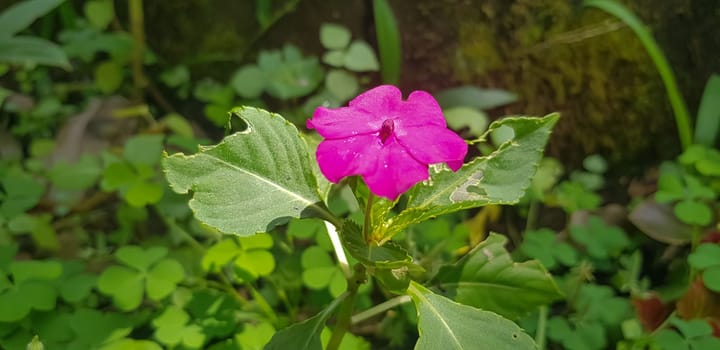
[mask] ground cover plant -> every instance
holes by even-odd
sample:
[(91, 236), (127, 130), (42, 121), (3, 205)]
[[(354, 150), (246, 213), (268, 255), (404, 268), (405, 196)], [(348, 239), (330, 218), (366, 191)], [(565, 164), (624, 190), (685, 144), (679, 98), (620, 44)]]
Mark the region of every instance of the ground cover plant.
[[(624, 184), (628, 196), (611, 196), (618, 170), (600, 154), (587, 155), (580, 166), (572, 167), (543, 152), (561, 115), (493, 117), (500, 108), (523, 98), (508, 91), (465, 85), (426, 93), (422, 88), (400, 89), (403, 73), (400, 22), (389, 1), (372, 0), (373, 36), (363, 35), (332, 19), (318, 24), (312, 39), (319, 52), (289, 42), (248, 52), (223, 76), (198, 75), (190, 63), (171, 63), (147, 45), (143, 20), (144, 2), (23, 0), (0, 11), (0, 348), (6, 349), (566, 349), (719, 349), (720, 252), (717, 225), (720, 154), (716, 148), (720, 113), (718, 76), (710, 76), (695, 119), (691, 117), (671, 68), (646, 26), (620, 3), (604, 0), (587, 1), (585, 11), (601, 10), (619, 18), (645, 44), (665, 84), (675, 117), (682, 153)], [(253, 2), (260, 37), (292, 11), (300, 1), (258, 1)]]

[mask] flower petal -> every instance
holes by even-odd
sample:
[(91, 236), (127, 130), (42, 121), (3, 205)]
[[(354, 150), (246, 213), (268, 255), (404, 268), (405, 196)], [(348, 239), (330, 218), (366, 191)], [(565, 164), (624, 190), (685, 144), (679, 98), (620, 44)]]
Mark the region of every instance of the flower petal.
[(381, 85), (365, 92), (355, 98), (349, 102), (350, 108), (361, 110), (373, 114), (378, 118), (385, 119), (394, 115), (402, 103), (402, 93), (397, 87), (390, 85)]
[(439, 105), (433, 96), (424, 91), (414, 91), (409, 96), (406, 102), (402, 103), (398, 111), (398, 115), (403, 124), (407, 126), (414, 126), (433, 125), (441, 127), (446, 127), (446, 121)]
[(349, 107), (330, 109), (323, 107), (319, 107), (314, 111), (312, 119), (307, 120), (306, 125), (309, 129), (315, 129), (322, 136), (326, 138), (335, 139), (376, 132), (381, 128), (383, 121), (382, 117), (353, 108)]
[(454, 132), (446, 128), (441, 128), (434, 126), (424, 126), (420, 127), (407, 127), (400, 130), (395, 129), (395, 134), (398, 141), (414, 158), (421, 162), (426, 164), (445, 163), (454, 171), (458, 170), (462, 165), (468, 150), (468, 146), (466, 142)]
[(318, 147), (316, 153), (317, 160), (321, 171), (326, 178), (332, 182), (338, 183), (343, 177), (372, 172), (376, 165), (376, 155), (382, 147), (377, 137), (370, 135), (359, 135), (342, 139), (327, 139), (321, 142)]
[(390, 138), (377, 153), (372, 154), (376, 157), (376, 162), (373, 168), (369, 167), (363, 171), (362, 176), (372, 193), (378, 196), (393, 200), (419, 182), (425, 180), (429, 177), (427, 164), (423, 164), (411, 156), (404, 147), (399, 144), (394, 138)]

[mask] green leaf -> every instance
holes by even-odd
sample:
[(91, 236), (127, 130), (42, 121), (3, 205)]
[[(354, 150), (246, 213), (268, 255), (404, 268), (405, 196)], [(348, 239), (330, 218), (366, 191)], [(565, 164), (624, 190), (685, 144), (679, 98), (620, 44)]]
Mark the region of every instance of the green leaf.
[(334, 299), (332, 303), (320, 313), (302, 322), (294, 324), (275, 333), (268, 344), (264, 348), (264, 350), (284, 350), (288, 349), (301, 350), (322, 350), (320, 338), (321, 333), (327, 320), (334, 311), (345, 298), (344, 295)]
[(26, 281), (33, 280), (42, 280), (49, 281), (58, 279), (62, 273), (62, 265), (55, 261), (44, 261), (30, 260), (28, 261), (18, 261), (13, 263), (10, 267), (10, 272), (13, 276), (14, 283), (19, 285)]
[(475, 108), (481, 110), (488, 110), (515, 102), (518, 97), (514, 94), (504, 90), (494, 89), (482, 89), (472, 86), (462, 86), (441, 91), (436, 96), (439, 103), (443, 108), (466, 107)]
[(4, 178), (0, 179), (0, 183), (5, 193), (0, 204), (0, 216), (7, 218), (11, 218), (24, 212), (37, 204), (45, 191), (44, 186), (30, 175), (17, 168), (14, 168), (4, 174)]
[(124, 156), (126, 160), (133, 164), (156, 165), (161, 158), (164, 135), (136, 135), (129, 139), (124, 146)]
[(110, 343), (104, 344), (97, 350), (163, 350), (157, 343), (147, 340), (139, 340), (124, 338)]
[(577, 262), (577, 253), (567, 242), (558, 241), (556, 233), (552, 230), (543, 228), (535, 231), (526, 231), (523, 235), (523, 241), (519, 249), (529, 257), (539, 260), (546, 268), (551, 270), (559, 264), (567, 266), (574, 266)]
[(720, 99), (717, 97), (720, 96), (720, 75), (714, 73), (708, 80), (705, 87), (699, 107), (697, 117), (697, 121), (694, 138), (696, 143), (711, 147), (715, 144), (720, 126)]
[(347, 250), (350, 255), (367, 266), (386, 268), (397, 268), (408, 265), (412, 263), (412, 258), (407, 251), (395, 242), (389, 241), (382, 245), (378, 245), (375, 243), (368, 244), (363, 237), (361, 228), (356, 224), (350, 220), (346, 220), (343, 225), (341, 231), (341, 238), (343, 245)]
[(206, 337), (201, 333), (201, 329), (196, 325), (186, 325), (191, 318), (184, 310), (176, 306), (168, 306), (163, 313), (152, 321), (153, 326), (156, 328), (154, 336), (158, 340), (163, 344), (172, 347), (176, 346), (181, 343), (191, 348), (197, 348), (203, 345)]
[(285, 100), (305, 96), (313, 92), (320, 83), (324, 75), (317, 58), (313, 57), (303, 58), (298, 49), (291, 45), (286, 45), (281, 52), (277, 51), (261, 52), (258, 58), (258, 64), (265, 74), (267, 81), (267, 85), (265, 91), (276, 98)]
[(342, 67), (344, 63), (345, 57), (345, 52), (338, 50), (332, 50), (334, 51), (329, 51), (325, 53), (322, 57), (322, 61), (326, 64), (335, 67)]
[(708, 205), (694, 200), (684, 200), (677, 203), (674, 207), (674, 212), (679, 220), (685, 223), (693, 225), (706, 226), (710, 224), (712, 220), (712, 211)]
[(85, 3), (84, 10), (85, 15), (90, 23), (98, 29), (105, 29), (113, 19), (115, 14), (112, 0), (92, 0)]
[(605, 223), (602, 218), (596, 216), (592, 216), (588, 218), (586, 225), (575, 225), (570, 228), (572, 239), (585, 246), (589, 255), (594, 258), (599, 259), (607, 259), (618, 256), (622, 251), (631, 244), (625, 233), (622, 229), (616, 226), (610, 226)]
[(328, 215), (321, 202), (306, 145), (298, 135), (297, 129), (278, 115), (258, 109), (245, 107), (232, 110), (248, 124), (248, 130), (226, 137), (218, 146), (202, 147), (199, 153), (194, 155), (175, 154), (164, 158), (163, 163), (167, 178), (174, 190), (179, 193), (193, 192), (193, 198), (189, 204), (199, 220), (223, 232), (241, 235), (249, 235), (259, 232), (266, 232), (278, 225), (286, 223), (290, 217), (310, 217), (312, 210)]
[(456, 172), (445, 169), (431, 171), (431, 179), (417, 185), (408, 192), (407, 208), (396, 216), (388, 219), (373, 228), (373, 237), (388, 238), (412, 224), (443, 214), (490, 204), (514, 204), (521, 198), (528, 187), (539, 163), (551, 130), (558, 119), (557, 113), (541, 118), (507, 118), (492, 124), (487, 133), (504, 126), (513, 127), (516, 137), (510, 142), (505, 143), (489, 156), (478, 158), (464, 166)]
[(125, 246), (118, 249), (115, 254), (117, 260), (140, 271), (147, 271), (150, 267), (152, 265), (167, 255), (167, 248), (162, 246), (146, 249), (136, 246)]
[(0, 34), (0, 63), (7, 63), (20, 65), (35, 64), (54, 66), (69, 69), (71, 67), (65, 52), (57, 45), (47, 40), (35, 37), (26, 36), (2, 37)]
[(714, 266), (704, 270), (702, 274), (703, 282), (707, 288), (715, 292), (720, 292), (720, 266)]
[(330, 23), (323, 23), (320, 28), (320, 42), (325, 48), (329, 50), (336, 49), (340, 50), (345, 48), (350, 43), (351, 35), (350, 31), (345, 27), (341, 25)]
[(88, 154), (82, 156), (78, 162), (72, 164), (62, 161), (55, 164), (48, 174), (49, 178), (53, 185), (60, 189), (71, 190), (84, 190), (94, 185), (97, 181), (103, 171), (99, 162), (98, 158)]
[(567, 212), (572, 213), (581, 210), (592, 210), (596, 209), (600, 206), (602, 199), (600, 196), (589, 190), (582, 183), (574, 181), (562, 181), (555, 191), (555, 198), (558, 204)]
[(123, 81), (123, 71), (121, 66), (117, 63), (111, 60), (107, 60), (98, 64), (95, 69), (94, 76), (95, 84), (100, 91), (106, 94), (110, 94), (116, 91), (121, 85)]
[(272, 324), (265, 322), (261, 322), (257, 324), (245, 324), (242, 332), (236, 335), (235, 338), (237, 342), (243, 350), (262, 350), (265, 345), (269, 342), (275, 332), (275, 329)]
[(415, 282), (411, 282), (408, 292), (413, 300), (417, 309), (419, 338), (415, 350), (458, 349), (477, 349), (479, 344), (488, 349), (501, 350), (511, 350), (536, 349), (535, 343), (521, 328), (511, 321), (491, 312), (456, 303), (444, 297), (435, 294)]
[(587, 157), (583, 160), (583, 167), (590, 172), (597, 174), (602, 174), (606, 172), (608, 167), (607, 162), (601, 155), (594, 154)]
[(84, 274), (78, 274), (68, 278), (62, 282), (59, 292), (62, 298), (69, 303), (78, 303), (88, 297), (91, 292), (92, 288), (96, 286), (97, 281), (97, 277), (94, 275)]
[(184, 269), (180, 263), (172, 259), (164, 259), (153, 266), (147, 274), (146, 279), (147, 296), (152, 300), (158, 301), (166, 297), (176, 289), (178, 283), (184, 279), (185, 275)]
[(548, 304), (562, 296), (552, 277), (538, 261), (529, 261), (521, 263), (514, 262), (504, 246), (508, 241), (504, 236), (493, 233), (459, 261), (455, 264), (441, 267), (433, 282), (447, 296), (461, 303), (497, 313), (507, 318), (516, 319), (535, 310), (540, 306)]
[(247, 65), (242, 67), (234, 73), (229, 84), (233, 87), (237, 94), (244, 98), (251, 99), (258, 98), (262, 93), (266, 86), (266, 79), (263, 71), (255, 65)]
[(27, 0), (15, 4), (5, 9), (0, 15), (0, 37), (9, 37), (21, 31), (29, 26), (38, 18), (43, 16), (62, 3), (65, 0)]
[(720, 266), (720, 245), (709, 243), (704, 243), (697, 247), (695, 251), (691, 253), (688, 257), (688, 261), (690, 265), (694, 268), (702, 270), (711, 267), (716, 266)]
[(30, 313), (31, 308), (24, 296), (14, 289), (1, 294), (0, 295), (0, 303), (3, 307), (0, 311), (0, 322), (15, 322), (21, 320)]
[(162, 198), (164, 188), (163, 184), (143, 181), (137, 181), (132, 184), (124, 195), (126, 202), (132, 206), (137, 208), (144, 207), (145, 205), (158, 203)]
[(344, 102), (350, 99), (356, 95), (359, 88), (358, 82), (354, 75), (350, 74), (345, 71), (336, 69), (330, 71), (327, 75), (325, 83), (328, 90), (336, 97), (338, 101)]
[(79, 308), (75, 311), (70, 320), (69, 324), (76, 336), (73, 342), (68, 345), (67, 349), (88, 349), (97, 348), (101, 345), (127, 336), (132, 330), (132, 324), (125, 316), (119, 313), (102, 313), (95, 310)]
[(142, 275), (137, 271), (121, 266), (114, 265), (107, 268), (100, 276), (97, 282), (98, 290), (103, 293), (112, 297), (114, 303), (121, 311), (130, 311), (135, 309), (142, 303), (144, 288)]
[(344, 56), (344, 66), (349, 70), (358, 72), (375, 71), (379, 70), (379, 64), (372, 47), (364, 41), (356, 40), (349, 47)]
[(480, 111), (476, 109), (468, 107), (455, 107), (442, 111), (450, 128), (457, 130), (467, 127), (471, 135), (478, 137), (482, 135), (488, 126), (488, 119), (486, 115)]
[(329, 288), (332, 296), (339, 296), (347, 288), (347, 283), (341, 270), (332, 261), (329, 256), (327, 251), (317, 246), (312, 246), (304, 250), (301, 259), (301, 266), (303, 267), (302, 278), (304, 284), (310, 289), (319, 290)]
[(383, 83), (396, 85), (399, 81), (402, 61), (401, 42), (399, 28), (391, 7), (387, 0), (373, 0), (373, 13), (375, 25), (376, 36), (381, 64), (381, 72)]

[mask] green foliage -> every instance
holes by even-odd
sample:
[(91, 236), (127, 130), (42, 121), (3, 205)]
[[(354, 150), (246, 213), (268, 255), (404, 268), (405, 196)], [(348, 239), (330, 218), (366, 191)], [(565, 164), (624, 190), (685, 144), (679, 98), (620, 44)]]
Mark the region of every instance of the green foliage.
[(265, 347), (266, 350), (279, 350), (291, 348), (301, 350), (318, 350), (322, 348), (320, 336), (326, 321), (344, 298), (344, 296), (337, 298), (321, 312), (314, 316), (302, 322), (294, 324), (275, 333), (270, 341)]
[(170, 347), (181, 345), (188, 348), (201, 348), (205, 341), (205, 336), (202, 331), (202, 328), (195, 324), (189, 325), (187, 324), (191, 317), (182, 309), (174, 306), (170, 306), (164, 310), (164, 312), (152, 321), (155, 331), (154, 337), (163, 344)]
[[(52, 261), (13, 261), (6, 267), (0, 270), (0, 304), (5, 305), (0, 312), (0, 322), (14, 322), (25, 318), (32, 310), (47, 311), (53, 310), (56, 306), (58, 293), (54, 283), (62, 275), (62, 264)], [(11, 249), (6, 253), (12, 253)]]
[(708, 80), (705, 87), (699, 107), (697, 115), (697, 123), (695, 128), (694, 137), (695, 143), (709, 147), (715, 144), (717, 138), (718, 130), (720, 130), (720, 103), (715, 96), (720, 95), (720, 75), (714, 73)]
[(568, 243), (559, 241), (555, 232), (549, 229), (541, 229), (533, 231), (526, 231), (523, 236), (524, 239), (520, 249), (523, 253), (532, 258), (539, 260), (547, 269), (552, 270), (558, 265), (573, 266), (578, 263), (578, 254)]
[(63, 0), (30, 0), (12, 5), (0, 14), (0, 63), (6, 63), (22, 65), (41, 64), (66, 68), (70, 67), (67, 57), (60, 47), (49, 41), (35, 37), (15, 35), (28, 27), (38, 18), (46, 14), (63, 2)]
[(619, 328), (621, 322), (628, 316), (629, 304), (626, 299), (615, 296), (613, 291), (610, 287), (586, 284), (581, 287), (574, 307), (577, 313), (568, 319), (558, 316), (552, 317), (548, 322), (548, 338), (563, 345), (565, 349), (577, 350), (605, 349), (608, 344), (608, 334)]
[(602, 219), (596, 216), (592, 216), (588, 218), (586, 225), (578, 225), (571, 227), (571, 236), (573, 240), (585, 247), (589, 256), (595, 259), (605, 260), (616, 257), (631, 244), (625, 232), (619, 227), (606, 225)]
[(689, 265), (700, 271), (701, 271), (704, 284), (707, 288), (713, 291), (720, 292), (720, 245), (707, 243), (699, 245), (697, 248), (688, 258)]
[(208, 249), (202, 259), (202, 266), (205, 271), (219, 272), (223, 266), (231, 264), (235, 269), (239, 269), (244, 277), (249, 278), (253, 280), (261, 276), (267, 276), (275, 269), (275, 261), (272, 253), (267, 250), (273, 246), (273, 241), (271, 236), (266, 234), (259, 234), (255, 236), (223, 239)]
[(343, 293), (347, 287), (347, 283), (341, 270), (332, 261), (326, 250), (316, 246), (312, 246), (304, 250), (302, 254), (301, 263), (303, 269), (302, 278), (304, 285), (311, 289), (318, 290), (328, 289), (330, 293), (333, 297), (337, 297)]
[(504, 246), (507, 242), (506, 237), (495, 234), (491, 234), (486, 240), (482, 242), (458, 262), (452, 265), (441, 267), (433, 282), (443, 294), (458, 302), (492, 312), (511, 319), (517, 319), (532, 311), (536, 310), (538, 306), (546, 305), (560, 298), (562, 295), (549, 273), (536, 261), (517, 263), (513, 261)]
[[(316, 189), (316, 181), (312, 171), (306, 145), (299, 137), (296, 128), (278, 115), (254, 108), (238, 108), (233, 111), (249, 125), (247, 131), (226, 137), (218, 146), (204, 148), (196, 155), (175, 154), (164, 158), (163, 165), (172, 188), (180, 193), (194, 192), (190, 205), (199, 219), (223, 232), (245, 235), (268, 231), (278, 225), (286, 223), (288, 217), (308, 217), (314, 210), (317, 216), (326, 212)], [(237, 215), (240, 210), (254, 215)], [(269, 161), (274, 166), (267, 166)]]
[(119, 249), (115, 254), (116, 259), (124, 265), (111, 265), (101, 274), (97, 282), (98, 288), (101, 292), (112, 297), (113, 302), (118, 309), (125, 311), (133, 310), (139, 307), (143, 300), (143, 295), (146, 294), (149, 299), (157, 301), (165, 298), (174, 290), (177, 284), (185, 278), (185, 273), (182, 266), (175, 260), (168, 258), (164, 258), (167, 254), (167, 250), (164, 246), (145, 249), (135, 246), (126, 246)]
[(622, 4), (614, 0), (585, 0), (584, 5), (600, 9), (616, 17), (628, 26), (635, 34), (643, 45), (655, 65), (658, 72), (662, 78), (671, 105), (674, 113), (679, 138), (683, 148), (687, 148), (692, 143), (692, 137), (691, 133), (692, 125), (686, 103), (679, 91), (675, 76), (665, 56), (649, 30), (635, 14), (628, 9)]
[(535, 349), (535, 343), (523, 330), (513, 323), (491, 312), (485, 311), (461, 304), (456, 303), (448, 299), (433, 293), (415, 282), (411, 282), (409, 292), (417, 308), (418, 320), (418, 326), (420, 337), (414, 349), (472, 349), (481, 344), (493, 349)]
[(715, 348), (720, 346), (720, 339), (713, 336), (713, 329), (707, 322), (698, 319), (686, 321), (677, 318), (673, 318), (669, 321), (677, 330), (662, 329), (653, 337), (662, 350), (679, 349), (698, 350)]
[(508, 118), (491, 124), (487, 134), (498, 128), (505, 126), (513, 128), (515, 135), (514, 139), (503, 144), (491, 156), (478, 158), (462, 167), (459, 171), (439, 170), (432, 171), (430, 182), (419, 184), (410, 190), (406, 209), (398, 215), (373, 228), (373, 236), (386, 239), (410, 225), (438, 215), (489, 204), (512, 204), (520, 199), (530, 184), (530, 180), (536, 169), (541, 157), (543, 146), (546, 142), (551, 129), (558, 119), (558, 115), (550, 115), (543, 118)]
[(391, 7), (386, 0), (373, 0), (373, 13), (375, 24), (376, 37), (379, 51), (381, 72), (383, 81), (387, 84), (397, 84), (400, 78), (402, 58), (402, 53), (400, 33), (397, 22)]

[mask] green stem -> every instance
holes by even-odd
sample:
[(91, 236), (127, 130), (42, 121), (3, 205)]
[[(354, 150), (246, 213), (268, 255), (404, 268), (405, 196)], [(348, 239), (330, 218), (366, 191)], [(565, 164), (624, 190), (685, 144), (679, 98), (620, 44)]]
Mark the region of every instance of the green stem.
[(525, 226), (525, 231), (532, 230), (536, 227), (538, 219), (539, 211), (539, 205), (538, 201), (534, 200), (531, 200), (530, 203), (527, 215), (526, 228)]
[(395, 307), (406, 303), (411, 301), (411, 297), (407, 295), (403, 295), (388, 300), (380, 304), (374, 306), (353, 316), (351, 319), (351, 324), (356, 324), (364, 321), (376, 315), (386, 311)]
[(337, 350), (339, 347), (345, 334), (348, 330), (351, 324), (352, 315), (359, 286), (366, 280), (366, 273), (364, 265), (358, 263), (354, 267), (354, 273), (352, 277), (348, 279), (348, 286), (347, 297), (344, 299), (336, 318), (336, 324), (329, 342), (325, 350)]
[(372, 215), (372, 207), (374, 200), (374, 195), (371, 193), (369, 193), (366, 203), (364, 222), (363, 231), (363, 237), (366, 242), (370, 242), (371, 238)]
[(537, 350), (544, 350), (546, 345), (546, 334), (547, 322), (549, 310), (547, 305), (542, 305), (544, 306), (540, 306), (539, 311), (537, 329), (535, 337), (535, 341), (537, 345)]
[(138, 98), (142, 100), (143, 90), (147, 84), (143, 71), (143, 63), (145, 44), (144, 19), (143, 4), (143, 0), (130, 0), (128, 4), (128, 8), (130, 20), (130, 30), (133, 38), (132, 63), (132, 72), (134, 85), (136, 92)]
[(266, 315), (270, 319), (271, 323), (277, 327), (279, 325), (279, 321), (277, 315), (272, 307), (267, 301), (261, 293), (255, 289), (253, 285), (249, 283), (246, 283), (247, 287), (249, 288), (250, 292), (258, 306)]
[(684, 99), (680, 93), (675, 76), (665, 56), (649, 30), (632, 12), (617, 1), (605, 0), (586, 0), (584, 5), (598, 8), (616, 17), (626, 24), (634, 32), (645, 48), (659, 73), (666, 89), (674, 114), (679, 137), (684, 150), (692, 144), (691, 123), (686, 103)]
[(340, 238), (337, 231), (337, 227), (329, 222), (325, 221), (325, 225), (339, 265), (344, 274), (347, 279), (351, 278), (352, 274), (349, 267), (349, 262), (345, 254), (343, 246)]

